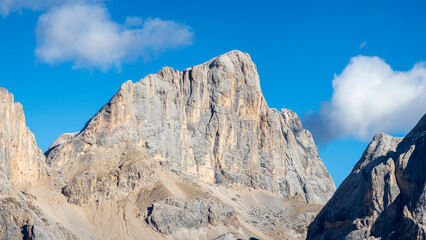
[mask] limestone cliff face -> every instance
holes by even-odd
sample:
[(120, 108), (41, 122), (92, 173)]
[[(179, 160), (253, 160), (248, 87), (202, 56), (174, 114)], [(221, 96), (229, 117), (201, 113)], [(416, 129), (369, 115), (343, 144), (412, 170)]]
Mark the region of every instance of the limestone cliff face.
[(397, 138), (382, 134), (377, 134), (365, 151), (361, 159), (356, 165), (351, 173), (337, 190), (335, 194), (318, 215), (313, 223), (309, 226), (308, 239), (426, 239), (426, 218), (424, 212), (426, 205), (426, 153), (426, 114), (411, 132), (404, 138)]
[(42, 181), (46, 174), (45, 158), (42, 152), (37, 146), (34, 135), (30, 132), (25, 123), (25, 118), (21, 104), (14, 102), (13, 95), (3, 88), (0, 88), (0, 239), (75, 239), (74, 235), (63, 227), (61, 224), (57, 223), (32, 202), (35, 197), (30, 193), (33, 188)]
[(308, 203), (325, 203), (335, 191), (334, 183), (317, 154), (317, 149), (309, 132), (303, 128), (296, 114), (289, 110), (279, 111), (269, 108), (261, 92), (258, 74), (255, 65), (248, 54), (237, 51), (232, 51), (200, 65), (187, 69), (182, 72), (166, 67), (156, 74), (148, 75), (137, 83), (126, 82), (112, 99), (93, 117), (79, 133), (63, 136), (48, 150), (47, 163), (58, 171), (65, 185), (82, 176), (94, 162), (101, 162), (116, 158), (132, 149), (142, 149), (147, 155), (155, 157), (172, 171), (194, 177), (206, 183), (216, 183), (239, 187), (245, 186), (267, 190), (279, 196), (288, 197), (299, 195)]
[(28, 129), (25, 122), (25, 118), (21, 103), (15, 103), (13, 95), (3, 88), (0, 88), (0, 184), (0, 191), (5, 192), (14, 189), (24, 190), (29, 188), (39, 180), (43, 174), (45, 157), (42, 152), (37, 146), (34, 135)]

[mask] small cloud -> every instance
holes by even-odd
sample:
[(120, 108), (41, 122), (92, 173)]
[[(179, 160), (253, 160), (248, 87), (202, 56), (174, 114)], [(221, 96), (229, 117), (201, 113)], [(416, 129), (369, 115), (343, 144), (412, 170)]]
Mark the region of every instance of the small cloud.
[(38, 60), (52, 65), (67, 62), (72, 62), (74, 68), (99, 69), (106, 71), (112, 68), (120, 68), (122, 63), (134, 61), (140, 58), (146, 59), (168, 50), (186, 46), (192, 44), (193, 34), (188, 26), (176, 22), (149, 18), (142, 22), (142, 17), (128, 17), (124, 25), (111, 20), (109, 12), (104, 6), (87, 4), (65, 4), (50, 9), (39, 18), (36, 29), (37, 43), (35, 53)]
[(363, 41), (358, 48), (359, 49), (363, 49), (366, 45), (366, 41)]
[(317, 142), (323, 144), (338, 138), (354, 137), (363, 140), (369, 140), (375, 134), (379, 132), (397, 133), (408, 132), (416, 123), (426, 111), (426, 63), (418, 63), (410, 71), (395, 71), (383, 60), (378, 57), (357, 56), (353, 58), (341, 73), (333, 78), (333, 94), (330, 101), (321, 103), (317, 113), (306, 114), (303, 118), (304, 126), (311, 131)]

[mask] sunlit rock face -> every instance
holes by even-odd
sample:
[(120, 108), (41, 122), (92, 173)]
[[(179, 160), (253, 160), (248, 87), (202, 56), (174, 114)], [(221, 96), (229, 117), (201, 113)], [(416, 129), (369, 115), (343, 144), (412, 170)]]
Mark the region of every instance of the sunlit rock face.
[(74, 235), (55, 221), (39, 208), (33, 201), (36, 197), (31, 194), (32, 188), (37, 187), (46, 175), (46, 170), (45, 157), (42, 152), (37, 146), (34, 135), (31, 133), (26, 125), (24, 114), (21, 103), (15, 103), (13, 95), (3, 88), (0, 88), (0, 239), (76, 239)]
[(426, 198), (426, 114), (405, 138), (398, 138), (383, 134), (376, 135), (365, 151), (361, 159), (330, 200), (309, 227), (308, 239), (426, 239), (426, 218), (425, 214)]
[(0, 192), (6, 192), (12, 189), (24, 190), (29, 188), (41, 178), (44, 170), (45, 158), (42, 152), (37, 146), (34, 135), (31, 133), (26, 125), (24, 114), (21, 103), (15, 103), (13, 94), (9, 93), (6, 89), (0, 87)]
[(255, 65), (248, 54), (237, 51), (232, 51), (202, 64), (187, 69), (182, 72), (166, 67), (156, 74), (148, 75), (138, 82), (127, 81), (112, 98), (86, 125), (83, 130), (75, 134), (64, 135), (48, 150), (47, 161), (59, 174), (64, 186), (82, 176), (94, 162), (104, 162), (121, 156), (130, 150), (137, 149), (156, 159), (173, 172), (191, 176), (205, 183), (215, 183), (236, 188), (245, 187), (264, 189), (282, 197), (300, 196), (305, 202), (324, 204), (332, 195), (335, 189), (334, 184), (317, 153), (317, 149), (309, 132), (303, 128), (299, 119), (295, 113), (289, 110), (278, 111), (268, 107), (261, 91), (258, 73)]

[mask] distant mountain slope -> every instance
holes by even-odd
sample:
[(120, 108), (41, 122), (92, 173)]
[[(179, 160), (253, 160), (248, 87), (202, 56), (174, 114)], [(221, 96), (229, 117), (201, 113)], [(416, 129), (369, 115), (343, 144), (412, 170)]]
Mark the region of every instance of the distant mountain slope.
[(426, 114), (405, 138), (397, 138), (384, 134), (376, 135), (365, 151), (361, 159), (356, 165), (351, 173), (337, 190), (334, 195), (318, 215), (313, 223), (309, 226), (308, 239), (426, 239), (425, 225), (426, 190)]

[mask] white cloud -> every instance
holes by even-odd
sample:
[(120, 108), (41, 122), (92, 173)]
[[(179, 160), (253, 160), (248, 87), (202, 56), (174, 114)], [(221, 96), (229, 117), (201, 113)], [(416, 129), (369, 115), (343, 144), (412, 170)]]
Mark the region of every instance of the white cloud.
[(23, 10), (23, 9), (36, 10), (45, 10), (52, 7), (57, 6), (64, 3), (90, 3), (103, 2), (106, 0), (0, 0), (0, 14), (4, 16), (8, 16), (10, 13), (15, 12), (19, 12)]
[(335, 75), (333, 82), (333, 94), (331, 100), (321, 104), (318, 112), (304, 116), (304, 124), (313, 134), (318, 143), (325, 143), (336, 138), (354, 137), (363, 140), (368, 140), (375, 134), (379, 132), (396, 133), (408, 132), (416, 123), (426, 111), (426, 66), (423, 62), (416, 64), (411, 70), (403, 72), (394, 70), (381, 59), (377, 57), (358, 56), (353, 58), (340, 75)]
[(0, 0), (0, 14), (4, 16), (6, 16), (15, 11), (20, 11), (23, 9), (40, 10), (45, 8), (50, 5), (52, 5), (61, 0), (45, 0), (47, 1), (39, 0)]
[(119, 68), (123, 62), (133, 61), (139, 58), (147, 59), (166, 50), (177, 48), (192, 44), (193, 34), (188, 26), (171, 21), (166, 21), (159, 19), (144, 19), (136, 17), (126, 18), (126, 24), (120, 24), (111, 20), (108, 10), (100, 5), (74, 3), (51, 8), (39, 18), (36, 29), (37, 45), (35, 52), (38, 60), (51, 64), (58, 64), (64, 62), (72, 62), (75, 68), (85, 68), (90, 69), (97, 68), (105, 71), (113, 67)]

